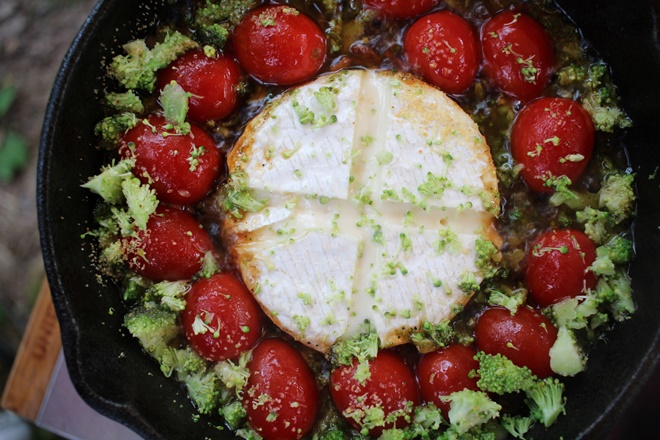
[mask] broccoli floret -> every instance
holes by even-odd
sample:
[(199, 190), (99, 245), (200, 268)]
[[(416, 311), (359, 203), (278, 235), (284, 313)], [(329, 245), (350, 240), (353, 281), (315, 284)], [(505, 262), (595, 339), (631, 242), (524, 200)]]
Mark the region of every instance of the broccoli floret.
[(504, 414), (501, 419), (501, 426), (515, 438), (524, 440), (526, 434), (534, 423), (533, 419), (529, 417), (517, 416), (512, 416)]
[(507, 308), (513, 316), (521, 305), (525, 304), (527, 296), (527, 289), (516, 289), (510, 292), (505, 293), (499, 290), (491, 289), (488, 301), (489, 304), (495, 306), (501, 306)]
[(417, 346), (420, 351), (427, 352), (439, 347), (444, 347), (455, 341), (459, 338), (455, 330), (450, 323), (445, 321), (435, 325), (425, 321), (422, 327), (422, 331), (411, 334), (411, 342)]
[(212, 251), (207, 251), (204, 256), (202, 264), (202, 268), (199, 273), (199, 276), (203, 278), (210, 278), (216, 273), (220, 270), (219, 264), (214, 256)]
[(166, 129), (174, 129), (178, 134), (187, 135), (190, 131), (190, 124), (186, 122), (186, 118), (189, 107), (189, 98), (191, 94), (187, 92), (175, 81), (172, 81), (164, 87), (160, 95), (160, 103), (163, 108), (165, 118), (170, 123), (165, 126)]
[(331, 429), (319, 435), (318, 440), (349, 440), (349, 439), (343, 431), (335, 428), (336, 429)]
[(585, 234), (593, 241), (598, 244), (605, 243), (610, 236), (610, 231), (613, 225), (613, 221), (609, 212), (597, 210), (591, 207), (586, 207), (584, 210), (576, 212), (576, 216), (577, 220), (585, 225)]
[(615, 272), (615, 268), (613, 263), (607, 254), (598, 256), (592, 264), (588, 269), (598, 276), (613, 275)]
[(196, 38), (206, 44), (218, 49), (222, 49), (229, 38), (231, 26), (226, 23), (221, 24), (219, 23), (215, 23), (208, 25), (199, 25), (196, 29)]
[(179, 333), (179, 329), (177, 319), (177, 315), (169, 310), (152, 303), (145, 303), (134, 308), (125, 315), (124, 321), (124, 325), (133, 336), (137, 338), (144, 349), (151, 355), (159, 360), (168, 349), (168, 345)]
[(626, 273), (622, 270), (617, 270), (613, 276), (600, 279), (597, 284), (596, 291), (600, 300), (606, 303), (614, 318), (618, 321), (622, 321), (628, 318), (636, 309), (632, 296), (632, 289), (630, 283), (630, 279)]
[(242, 424), (246, 416), (246, 412), (241, 402), (239, 401), (233, 401), (222, 408), (220, 412), (226, 422), (232, 430), (238, 429)]
[(547, 427), (551, 426), (556, 420), (561, 413), (565, 413), (565, 399), (563, 395), (564, 386), (559, 380), (551, 378), (547, 378), (536, 382), (526, 393), (527, 397), (526, 402), (531, 412), (531, 416), (535, 419), (543, 423)]
[(198, 411), (202, 414), (211, 414), (217, 408), (219, 401), (221, 383), (213, 370), (208, 370), (210, 371), (193, 373), (186, 376), (182, 379), (186, 386), (189, 396), (193, 401), (197, 407)]
[(105, 99), (109, 106), (118, 113), (126, 112), (140, 114), (144, 112), (145, 110), (144, 106), (140, 98), (131, 90), (123, 93), (110, 93), (106, 94)]
[(634, 179), (634, 175), (625, 173), (614, 173), (607, 176), (599, 193), (599, 198), (598, 205), (600, 209), (605, 208), (611, 214), (613, 221), (617, 224), (621, 223), (634, 215), (635, 207), (635, 194), (633, 189)]
[(616, 235), (608, 242), (603, 246), (598, 247), (596, 250), (598, 257), (607, 255), (614, 264), (627, 264), (633, 259), (634, 253), (634, 249), (632, 241), (624, 238), (620, 235)]
[(265, 203), (254, 198), (252, 192), (247, 186), (245, 173), (239, 170), (230, 175), (227, 183), (223, 186), (218, 199), (221, 207), (228, 213), (238, 219), (243, 218), (243, 212), (258, 212), (266, 206)]
[(589, 327), (591, 318), (599, 314), (598, 307), (601, 301), (594, 293), (588, 293), (587, 295), (569, 298), (555, 304), (551, 308), (553, 318), (558, 327), (565, 327), (569, 329), (581, 329)]
[(122, 203), (125, 199), (122, 189), (122, 183), (128, 178), (132, 176), (131, 171), (135, 163), (135, 159), (131, 158), (122, 160), (116, 164), (112, 164), (108, 166), (103, 167), (101, 173), (89, 179), (89, 181), (81, 186), (101, 196), (107, 203), (116, 204)]
[[(149, 216), (155, 212), (159, 202), (156, 196), (155, 191), (146, 184), (143, 185), (137, 178), (131, 176), (122, 181), (121, 185), (124, 196), (126, 200), (127, 210), (124, 216), (117, 212), (118, 220), (124, 235), (134, 235), (135, 232), (134, 227), (140, 230), (145, 230)], [(128, 226), (125, 222), (129, 222)]]
[(184, 349), (179, 349), (171, 348), (164, 352), (159, 360), (162, 372), (166, 377), (170, 377), (175, 371), (179, 380), (184, 380), (188, 375), (195, 374), (200, 374), (206, 371), (207, 366), (206, 361), (194, 352), (189, 346)]
[(238, 363), (228, 360), (220, 362), (215, 365), (214, 370), (217, 375), (228, 390), (234, 390), (234, 397), (241, 399), (243, 388), (245, 387), (250, 376), (250, 373), (247, 366), (251, 356), (251, 350), (243, 353), (239, 356)]
[(235, 432), (236, 436), (242, 438), (246, 440), (262, 440), (262, 437), (249, 426), (239, 429)]
[(116, 79), (127, 89), (142, 89), (152, 92), (155, 86), (156, 76), (155, 72), (165, 67), (179, 56), (191, 49), (198, 47), (197, 43), (179, 32), (167, 33), (162, 43), (157, 43), (150, 51), (144, 40), (137, 40), (127, 43), (123, 47), (127, 54), (114, 57), (109, 68), (109, 74)]
[(500, 405), (490, 399), (487, 394), (483, 392), (465, 389), (440, 398), (445, 402), (450, 402), (450, 409), (448, 415), (452, 428), (459, 434), (464, 434), (474, 427), (481, 425), (498, 416), (501, 409)]
[(532, 386), (537, 378), (527, 367), (521, 367), (517, 366), (507, 358), (501, 354), (491, 355), (479, 350), (474, 359), (479, 361), (479, 367), (477, 371), (479, 378), (477, 385), (483, 391), (499, 394), (504, 394), (527, 390)]
[(234, 25), (237, 25), (250, 10), (254, 8), (258, 3), (254, 0), (219, 0), (214, 2), (207, 0), (205, 5), (196, 11), (195, 20), (196, 24), (204, 24), (206, 25), (227, 20)]
[(496, 440), (497, 436), (494, 429), (493, 424), (488, 423), (471, 428), (471, 429), (466, 432), (460, 432), (453, 424), (435, 440)]
[(124, 286), (123, 297), (124, 301), (136, 301), (143, 298), (144, 294), (146, 290), (150, 284), (150, 281), (143, 277), (138, 275), (133, 275), (125, 281)]
[(480, 238), (475, 241), (476, 253), (477, 256), (475, 264), (477, 268), (481, 270), (486, 279), (495, 277), (500, 272), (501, 268), (500, 264), (502, 260), (502, 256), (498, 249), (492, 241)]
[(119, 267), (123, 266), (124, 262), (124, 250), (122, 244), (120, 240), (116, 240), (111, 242), (103, 247), (99, 256), (101, 262), (103, 263), (108, 267)]
[(479, 284), (474, 273), (470, 272), (463, 273), (459, 282), (458, 286), (463, 292), (468, 293), (476, 292), (479, 288)]
[(190, 284), (185, 281), (162, 281), (151, 286), (147, 291), (146, 296), (147, 300), (159, 300), (163, 306), (175, 312), (179, 312), (185, 310), (186, 303), (184, 298), (186, 294), (190, 289)]
[(559, 327), (557, 339), (550, 350), (550, 364), (552, 371), (561, 376), (573, 376), (583, 371), (586, 365), (587, 357), (580, 346), (578, 344), (572, 331), (564, 327)]
[(115, 144), (121, 137), (124, 133), (137, 125), (138, 119), (134, 113), (122, 112), (105, 118), (95, 125), (94, 131), (95, 135), (100, 136), (105, 141), (111, 144)]
[(346, 340), (342, 340), (333, 345), (332, 350), (332, 355), (333, 363), (337, 365), (351, 365), (355, 357), (361, 362), (375, 358), (378, 353), (379, 347), (379, 339), (378, 334), (374, 331), (366, 331)]

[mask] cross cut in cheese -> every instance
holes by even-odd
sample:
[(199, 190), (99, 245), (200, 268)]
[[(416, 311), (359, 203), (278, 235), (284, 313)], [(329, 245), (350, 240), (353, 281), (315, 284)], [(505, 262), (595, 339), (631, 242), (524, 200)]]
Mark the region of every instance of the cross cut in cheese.
[(383, 347), (408, 342), (410, 335), (425, 322), (438, 323), (451, 319), (469, 299), (484, 276), (478, 266), (477, 243), (481, 240), (502, 243), (492, 223), (499, 210), (496, 175), (487, 143), (470, 117), (442, 92), (413, 77), (390, 72), (349, 70), (324, 76), (276, 98), (250, 122), (228, 158), (230, 179), (239, 180), (259, 203), (237, 218), (228, 214), (224, 221), (223, 235), (246, 284), (264, 310), (278, 326), (298, 340), (325, 353), (334, 343), (359, 332), (365, 320), (377, 331)]

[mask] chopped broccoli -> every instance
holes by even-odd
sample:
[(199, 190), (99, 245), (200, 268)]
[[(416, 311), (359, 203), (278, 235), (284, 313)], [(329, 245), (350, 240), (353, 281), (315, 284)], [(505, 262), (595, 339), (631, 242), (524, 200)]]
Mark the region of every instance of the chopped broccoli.
[(220, 414), (221, 414), (231, 429), (235, 430), (239, 428), (243, 422), (246, 416), (246, 412), (241, 402), (239, 401), (234, 401), (221, 408)]
[(494, 430), (489, 424), (476, 426), (465, 432), (459, 432), (455, 426), (451, 426), (439, 436), (438, 436), (436, 440), (495, 440), (498, 438)]
[(163, 353), (159, 360), (161, 370), (166, 377), (170, 377), (175, 372), (180, 380), (184, 380), (188, 375), (192, 374), (203, 373), (206, 369), (207, 365), (205, 360), (195, 353), (189, 346), (184, 349), (180, 349), (170, 348)]
[(146, 184), (142, 185), (138, 178), (130, 177), (121, 182), (122, 189), (128, 208), (126, 215), (132, 219), (131, 227), (122, 226), (123, 232), (130, 231), (126, 235), (130, 235), (134, 232), (132, 226), (140, 230), (145, 230), (149, 216), (155, 212), (159, 202), (156, 196), (155, 191)]
[(240, 399), (242, 396), (242, 390), (247, 384), (250, 374), (247, 365), (251, 356), (251, 351), (248, 351), (241, 354), (236, 364), (230, 360), (220, 362), (215, 365), (214, 370), (217, 375), (228, 390), (233, 389), (236, 397)]
[(504, 414), (501, 419), (501, 426), (515, 438), (524, 440), (526, 434), (534, 423), (533, 419), (529, 417), (517, 416), (512, 416)]
[(218, 0), (216, 1), (206, 0), (206, 4), (197, 10), (195, 16), (195, 22), (198, 24), (210, 24), (227, 20), (234, 25), (237, 25), (250, 10), (254, 8), (257, 4), (257, 0)]
[(599, 198), (598, 205), (600, 209), (605, 208), (611, 214), (613, 221), (617, 224), (621, 223), (634, 215), (635, 207), (635, 196), (633, 188), (634, 180), (634, 174), (622, 173), (614, 173), (607, 176), (599, 193)]
[(588, 269), (598, 276), (611, 275), (615, 274), (615, 269), (614, 264), (606, 253), (597, 257), (590, 267)]
[(585, 224), (585, 234), (593, 241), (598, 244), (605, 243), (610, 236), (610, 231), (613, 225), (612, 217), (609, 212), (597, 210), (591, 207), (586, 207), (584, 210), (576, 212), (576, 217), (578, 221)]
[(340, 341), (333, 345), (332, 350), (332, 358), (334, 363), (338, 365), (351, 365), (354, 357), (361, 362), (375, 358), (378, 353), (379, 345), (379, 339), (378, 334), (374, 331), (366, 331), (348, 339)]
[(470, 293), (478, 291), (480, 286), (478, 282), (474, 273), (472, 272), (466, 272), (462, 274), (458, 287), (465, 293)]
[(111, 144), (115, 144), (125, 132), (136, 126), (138, 122), (137, 116), (133, 113), (123, 112), (105, 118), (97, 124), (94, 129), (94, 133), (105, 141)]
[(565, 413), (565, 399), (563, 396), (564, 385), (558, 380), (550, 377), (537, 382), (526, 392), (527, 396), (526, 402), (531, 412), (531, 416), (535, 419), (543, 423), (547, 427), (551, 426), (556, 420), (561, 413)]
[(492, 241), (480, 238), (475, 241), (477, 257), (476, 262), (476, 267), (481, 270), (485, 279), (495, 277), (501, 270), (500, 264), (502, 260), (502, 256), (498, 249)]
[(152, 285), (147, 291), (146, 296), (147, 300), (155, 300), (160, 299), (161, 304), (165, 307), (175, 312), (179, 312), (185, 310), (186, 303), (184, 298), (186, 294), (190, 289), (190, 284), (185, 281), (163, 281)]
[(428, 322), (424, 322), (421, 332), (412, 333), (411, 340), (421, 351), (430, 351), (435, 348), (440, 347), (444, 347), (458, 339), (455, 330), (449, 322), (445, 321), (434, 325)]
[(168, 345), (179, 333), (179, 329), (177, 319), (177, 315), (169, 310), (152, 303), (145, 303), (134, 308), (125, 315), (124, 321), (124, 325), (133, 336), (137, 338), (144, 349), (156, 359), (160, 359), (168, 349)]
[(237, 430), (236, 431), (235, 433), (237, 437), (247, 440), (262, 440), (262, 437), (256, 432), (249, 426), (249, 425), (245, 427)]
[(526, 367), (521, 367), (517, 366), (507, 358), (501, 354), (491, 355), (479, 350), (474, 359), (479, 361), (479, 367), (477, 371), (479, 378), (477, 385), (481, 390), (492, 393), (503, 394), (524, 391), (532, 387), (537, 377)]
[(330, 429), (323, 433), (319, 435), (318, 440), (349, 440), (342, 430), (334, 428), (335, 429)]
[(213, 370), (203, 372), (191, 373), (182, 379), (186, 386), (189, 396), (193, 401), (201, 414), (211, 414), (217, 408), (219, 401), (221, 383), (218, 377)]
[(116, 240), (111, 242), (102, 248), (100, 255), (100, 260), (109, 267), (119, 267), (123, 266), (124, 262), (124, 249), (120, 240)]
[(557, 339), (550, 350), (550, 364), (552, 371), (561, 376), (573, 376), (583, 371), (586, 365), (587, 357), (580, 346), (578, 344), (572, 331), (564, 327), (559, 327)]
[(179, 56), (191, 49), (198, 47), (197, 43), (179, 32), (167, 33), (162, 43), (157, 43), (152, 49), (148, 48), (144, 40), (137, 40), (127, 43), (123, 47), (127, 55), (119, 55), (114, 57), (109, 68), (109, 74), (116, 79), (127, 89), (142, 89), (152, 92), (155, 86), (156, 78), (155, 72), (165, 67)]
[(203, 257), (202, 268), (199, 273), (199, 276), (203, 278), (210, 278), (221, 269), (212, 251), (207, 251)]
[(100, 174), (89, 179), (89, 181), (81, 186), (101, 196), (107, 203), (116, 204), (122, 203), (125, 199), (122, 189), (122, 183), (128, 178), (132, 176), (131, 171), (136, 161), (131, 158), (122, 160), (116, 164), (112, 164), (108, 166), (103, 167)]
[(594, 293), (589, 293), (585, 295), (573, 298), (569, 298), (552, 305), (551, 309), (554, 320), (558, 327), (565, 327), (569, 329), (581, 329), (589, 327), (591, 318), (599, 314), (598, 306), (602, 302)]
[(253, 196), (252, 192), (247, 186), (245, 173), (239, 170), (229, 175), (228, 181), (223, 187), (218, 200), (224, 211), (239, 219), (243, 218), (243, 212), (258, 212), (266, 206), (264, 202), (258, 200)]
[(622, 321), (628, 318), (636, 309), (632, 296), (632, 291), (630, 283), (630, 279), (626, 273), (622, 270), (617, 270), (613, 276), (609, 277), (601, 278), (598, 282), (596, 289), (597, 295), (602, 301), (606, 303), (614, 318), (618, 321)]
[(160, 95), (160, 103), (164, 110), (164, 115), (169, 124), (164, 127), (167, 129), (173, 128), (178, 134), (187, 135), (190, 131), (190, 124), (186, 122), (186, 118), (189, 107), (189, 98), (191, 94), (187, 92), (175, 81), (172, 81), (164, 87)]
[(598, 257), (607, 255), (614, 264), (627, 264), (633, 259), (634, 253), (634, 249), (632, 241), (626, 239), (619, 235), (616, 235), (608, 242), (603, 246), (598, 247), (596, 250)]
[(498, 416), (501, 409), (500, 405), (490, 399), (487, 394), (483, 392), (465, 389), (440, 398), (445, 402), (450, 402), (450, 409), (448, 415), (452, 428), (459, 434), (463, 434), (467, 432), (472, 428), (481, 425)]
[(199, 25), (196, 29), (196, 37), (205, 44), (221, 50), (229, 39), (231, 26), (226, 23), (214, 23), (209, 25)]
[(139, 96), (138, 96), (131, 90), (123, 93), (110, 93), (106, 94), (105, 99), (110, 107), (117, 112), (121, 113), (123, 112), (140, 114), (144, 112), (145, 110), (144, 106)]
[(521, 305), (525, 304), (527, 296), (527, 290), (520, 288), (507, 293), (503, 292), (499, 290), (491, 289), (488, 301), (489, 305), (500, 306), (507, 308), (513, 316)]

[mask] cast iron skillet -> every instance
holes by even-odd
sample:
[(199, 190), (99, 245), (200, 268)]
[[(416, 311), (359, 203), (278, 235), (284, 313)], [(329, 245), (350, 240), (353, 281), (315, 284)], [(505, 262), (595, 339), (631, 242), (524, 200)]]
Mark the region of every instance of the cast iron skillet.
[[(98, 172), (104, 155), (97, 150), (93, 127), (103, 116), (99, 104), (99, 79), (103, 74), (102, 63), (120, 44), (145, 35), (157, 24), (153, 17), (170, 15), (172, 11), (166, 0), (125, 1), (121, 0), (101, 0), (85, 23), (64, 60), (53, 89), (46, 115), (40, 149), (37, 196), (41, 239), (46, 269), (61, 326), (66, 360), (73, 381), (80, 395), (98, 411), (125, 424), (146, 438), (188, 439), (197, 438), (233, 438), (231, 432), (216, 430), (222, 420), (203, 416), (198, 422), (193, 422), (194, 409), (181, 387), (175, 381), (164, 378), (156, 364), (143, 353), (137, 342), (122, 330), (123, 307), (117, 287), (100, 285), (90, 259), (93, 252), (89, 240), (80, 238), (87, 228), (94, 226), (92, 215), (96, 199), (79, 185)], [(638, 310), (633, 318), (613, 331), (591, 351), (587, 373), (567, 382), (567, 415), (546, 431), (538, 427), (530, 433), (533, 438), (599, 438), (607, 433), (616, 417), (639, 390), (660, 359), (660, 297), (657, 293), (657, 273), (660, 266), (660, 182), (647, 179), (660, 163), (657, 123), (660, 112), (660, 52), (655, 31), (656, 22), (652, 6), (645, 1), (621, 0), (558, 1), (600, 54), (611, 66), (626, 109), (635, 125), (624, 137), (632, 166), (638, 177), (638, 217), (634, 225), (637, 256), (631, 270)]]

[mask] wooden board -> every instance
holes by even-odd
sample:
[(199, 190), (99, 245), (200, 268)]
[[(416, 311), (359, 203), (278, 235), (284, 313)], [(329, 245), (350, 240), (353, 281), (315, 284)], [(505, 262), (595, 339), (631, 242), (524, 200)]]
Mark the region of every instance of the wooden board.
[(29, 320), (28, 324), (5, 387), (0, 405), (5, 409), (11, 411), (28, 420), (34, 421), (38, 414), (43, 399), (49, 384), (51, 375), (61, 349), (60, 327), (56, 316), (47, 281), (44, 280)]

